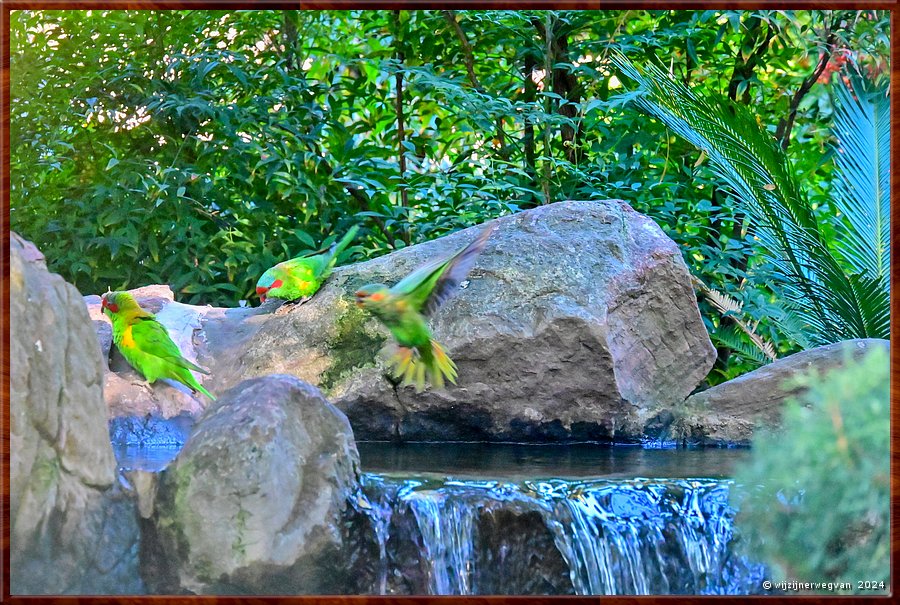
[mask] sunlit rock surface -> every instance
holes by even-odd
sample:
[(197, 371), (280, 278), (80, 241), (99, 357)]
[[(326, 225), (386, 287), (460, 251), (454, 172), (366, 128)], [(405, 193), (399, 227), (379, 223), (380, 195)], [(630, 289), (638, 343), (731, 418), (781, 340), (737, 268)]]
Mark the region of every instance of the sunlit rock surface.
[[(483, 227), (475, 227), (362, 263), (339, 268), (315, 297), (304, 305), (280, 307), (276, 300), (257, 308), (223, 309), (193, 306), (201, 326), (189, 322), (178, 331), (191, 337), (181, 340), (213, 374), (203, 382), (216, 393), (250, 377), (286, 372), (320, 387), (349, 418), (359, 439), (535, 441), (584, 440), (640, 440), (647, 420), (688, 396), (710, 370), (715, 354), (700, 317), (689, 276), (676, 245), (653, 222), (620, 201), (562, 202), (495, 220), (496, 229), (461, 290), (430, 318), (434, 334), (459, 366), (459, 385), (418, 394), (410, 387), (400, 388), (385, 375), (380, 349), (390, 340), (387, 332), (377, 321), (353, 305), (352, 293), (361, 285), (375, 281), (393, 284), (423, 262), (451, 253), (469, 243)], [(130, 410), (124, 402), (115, 409)], [(170, 396), (155, 389), (161, 399)]]
[[(707, 375), (715, 353), (702, 323), (686, 269), (676, 245), (650, 220), (619, 201), (558, 203), (495, 220), (496, 228), (463, 288), (430, 319), (434, 334), (459, 366), (459, 386), (418, 394), (411, 388), (396, 388), (372, 363), (387, 334), (379, 325), (351, 305), (353, 291), (370, 281), (392, 284), (425, 261), (454, 252), (472, 240), (483, 227), (475, 227), (337, 271), (328, 285), (308, 304), (266, 321), (239, 357), (243, 373), (289, 370), (326, 388), (337, 405), (346, 411), (360, 438), (533, 440), (637, 438), (650, 411), (682, 400)], [(218, 366), (220, 379), (227, 379), (230, 369)]]

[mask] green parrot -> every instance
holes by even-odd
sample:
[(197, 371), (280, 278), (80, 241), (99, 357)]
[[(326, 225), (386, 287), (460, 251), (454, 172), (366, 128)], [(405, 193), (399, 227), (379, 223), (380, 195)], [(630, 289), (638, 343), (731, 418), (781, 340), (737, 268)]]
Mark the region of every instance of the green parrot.
[(399, 345), (399, 350), (390, 358), (389, 365), (395, 378), (403, 378), (403, 385), (412, 384), (414, 379), (417, 393), (424, 389), (426, 379), (437, 388), (443, 387), (445, 378), (455, 384), (457, 376), (457, 368), (438, 342), (433, 339), (425, 318), (432, 313), (455, 292), (472, 267), (478, 254), (482, 251), (493, 229), (489, 227), (482, 231), (475, 240), (452, 256), (427, 263), (418, 268), (391, 288), (381, 284), (366, 285), (355, 293), (357, 305), (369, 311), (388, 327)]
[(331, 245), (329, 249), (319, 251), (282, 262), (269, 269), (260, 277), (256, 286), (256, 291), (262, 303), (271, 297), (291, 301), (299, 299), (304, 302), (314, 295), (331, 273), (338, 256), (354, 238), (358, 230), (358, 226), (353, 226), (341, 240)]
[(163, 325), (157, 321), (154, 315), (142, 309), (132, 295), (126, 292), (109, 292), (102, 297), (101, 310), (112, 320), (113, 340), (125, 359), (151, 383), (161, 378), (166, 378), (182, 383), (195, 392), (199, 391), (214, 401), (215, 397), (200, 384), (190, 370), (208, 374), (208, 372), (184, 358)]

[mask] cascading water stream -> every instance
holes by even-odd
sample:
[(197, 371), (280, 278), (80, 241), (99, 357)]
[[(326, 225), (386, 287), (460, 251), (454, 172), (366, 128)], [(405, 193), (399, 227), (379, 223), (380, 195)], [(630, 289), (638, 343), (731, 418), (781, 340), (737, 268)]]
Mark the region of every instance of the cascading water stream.
[[(365, 510), (379, 543), (380, 569), (384, 570), (373, 592), (388, 594), (386, 578), (392, 575), (391, 545), (415, 541), (422, 568), (423, 583), (406, 588), (431, 594), (482, 595), (481, 583), (510, 594), (523, 593), (516, 579), (500, 578), (494, 567), (520, 557), (524, 569), (545, 564), (555, 556), (567, 565), (570, 584), (559, 581), (543, 584), (543, 592), (561, 594), (746, 594), (758, 591), (764, 569), (734, 553), (732, 522), (734, 512), (728, 505), (729, 482), (712, 480), (554, 481), (513, 483), (493, 481), (436, 481), (432, 479), (393, 479), (375, 475), (365, 475), (363, 491), (370, 504)], [(530, 552), (505, 542), (499, 547), (480, 535), (487, 519), (499, 524), (530, 513), (545, 526), (534, 530), (539, 552)], [(414, 520), (403, 525), (397, 521), (405, 517)]]
[(406, 501), (414, 514), (423, 539), (425, 561), (429, 562), (429, 586), (431, 594), (442, 595), (476, 595), (473, 574), (475, 563), (474, 549), (475, 519), (478, 511), (453, 498), (445, 492), (437, 491), (413, 492)]

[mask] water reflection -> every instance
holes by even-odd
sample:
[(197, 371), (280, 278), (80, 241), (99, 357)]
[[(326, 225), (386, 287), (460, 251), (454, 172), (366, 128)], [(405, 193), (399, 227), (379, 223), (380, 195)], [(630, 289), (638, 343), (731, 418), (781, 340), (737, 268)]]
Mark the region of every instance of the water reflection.
[(520, 480), (541, 477), (573, 478), (582, 477), (600, 477), (614, 479), (631, 479), (637, 477), (678, 478), (696, 477), (725, 478), (729, 476), (734, 465), (749, 456), (749, 449), (736, 448), (706, 449), (652, 449), (640, 446), (585, 444), (550, 444), (546, 445), (467, 443), (413, 443), (359, 442), (358, 447), (362, 467), (365, 471), (383, 473), (433, 473), (456, 477), (487, 477)]

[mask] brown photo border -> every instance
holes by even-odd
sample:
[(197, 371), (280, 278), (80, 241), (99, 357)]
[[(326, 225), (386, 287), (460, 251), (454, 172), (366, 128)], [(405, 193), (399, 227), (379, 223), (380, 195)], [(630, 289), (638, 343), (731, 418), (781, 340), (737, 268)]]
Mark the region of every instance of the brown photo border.
[[(3, 339), (0, 360), (2, 367), (0, 434), (0, 452), (2, 461), (0, 515), (2, 519), (2, 548), (0, 554), (0, 601), (65, 604), (110, 603), (135, 604), (148, 602), (169, 603), (198, 600), (208, 604), (246, 604), (255, 605), (283, 603), (361, 605), (368, 604), (398, 604), (477, 603), (487, 605), (543, 603), (552, 600), (604, 602), (613, 605), (638, 605), (687, 603), (701, 600), (705, 602), (764, 602), (773, 604), (791, 601), (828, 604), (868, 602), (887, 603), (891, 596), (586, 596), (294, 596), (250, 597), (224, 596), (13, 596), (9, 595), (10, 559), (10, 377), (9, 255), (10, 235), (10, 106), (10, 11), (22, 9), (123, 10), (208, 9), (295, 9), (308, 10), (349, 9), (427, 9), (431, 8), (532, 10), (537, 9), (651, 9), (695, 10), (706, 9), (743, 10), (784, 8), (800, 10), (875, 9), (891, 11), (891, 166), (891, 189), (892, 195), (890, 226), (891, 264), (891, 333), (896, 334), (900, 317), (900, 296), (896, 295), (900, 272), (900, 213), (896, 194), (900, 189), (900, 142), (900, 109), (897, 104), (900, 88), (900, 36), (898, 18), (900, 0), (858, 1), (829, 1), (803, 0), (787, 2), (772, 0), (719, 2), (642, 0), (624, 1), (580, 1), (498, 0), (494, 1), (434, 0), (381, 1), (375, 0), (324, 0), (293, 2), (277, 0), (0, 0), (0, 109), (0, 154), (2, 158), (0, 222), (0, 261), (2, 265), (0, 284), (0, 319)], [(897, 528), (900, 496), (900, 352), (890, 347), (891, 495), (891, 588), (897, 576), (900, 535)]]

